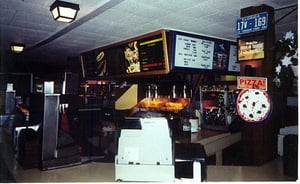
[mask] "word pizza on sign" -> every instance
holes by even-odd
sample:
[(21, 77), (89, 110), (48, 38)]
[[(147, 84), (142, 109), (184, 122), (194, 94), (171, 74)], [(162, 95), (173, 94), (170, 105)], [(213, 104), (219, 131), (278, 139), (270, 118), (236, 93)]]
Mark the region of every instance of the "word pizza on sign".
[(267, 91), (267, 78), (255, 77), (250, 77), (240, 76), (238, 77), (237, 78), (237, 88), (240, 89), (257, 89)]

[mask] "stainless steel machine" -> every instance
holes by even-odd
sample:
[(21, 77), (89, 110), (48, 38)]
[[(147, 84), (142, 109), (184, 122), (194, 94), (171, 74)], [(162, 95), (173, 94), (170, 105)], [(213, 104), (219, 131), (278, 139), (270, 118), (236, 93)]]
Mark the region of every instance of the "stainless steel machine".
[(41, 157), (40, 170), (47, 170), (59, 168), (81, 164), (81, 158), (78, 150), (78, 146), (71, 136), (64, 132), (59, 130), (59, 114), (60, 94), (45, 94), (38, 102), (42, 104), (43, 101), (42, 116), (42, 127), (41, 150)]
[(171, 138), (167, 119), (162, 117), (142, 118), (133, 117), (125, 119), (121, 127), (118, 148), (118, 153), (115, 158), (115, 181), (150, 181), (173, 182), (175, 179), (175, 171), (174, 166), (172, 138)]

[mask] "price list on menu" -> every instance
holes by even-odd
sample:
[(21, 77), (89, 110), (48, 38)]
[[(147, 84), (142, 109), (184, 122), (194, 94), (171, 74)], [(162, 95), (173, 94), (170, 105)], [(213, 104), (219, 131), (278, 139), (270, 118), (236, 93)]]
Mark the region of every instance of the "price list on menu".
[(141, 71), (151, 71), (156, 70), (165, 69), (164, 51), (163, 48), (163, 39), (160, 34), (159, 36), (156, 36), (141, 40), (139, 46), (139, 53), (141, 64)]
[(208, 69), (212, 70), (213, 66), (214, 42), (213, 41), (181, 35), (176, 35), (175, 45), (174, 66), (177, 67), (193, 68), (198, 69)]

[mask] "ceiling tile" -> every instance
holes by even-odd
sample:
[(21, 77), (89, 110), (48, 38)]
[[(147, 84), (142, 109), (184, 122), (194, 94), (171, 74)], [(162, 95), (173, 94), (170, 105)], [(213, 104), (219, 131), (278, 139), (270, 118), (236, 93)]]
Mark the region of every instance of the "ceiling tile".
[[(238, 36), (235, 32), (235, 25), (236, 21), (240, 16), (240, 11), (242, 8), (264, 4), (270, 5), (276, 9), (297, 4), (298, 0), (232, 0), (228, 1), (212, 0), (186, 0), (182, 1), (174, 0), (157, 0), (153, 1), (145, 0), (121, 0), (117, 1), (101, 0), (71, 0), (81, 6), (76, 21), (70, 24), (63, 23), (54, 21), (50, 13), (49, 7), (55, 0), (0, 0), (1, 48), (7, 47), (12, 41), (24, 42), (27, 46), (36, 48), (28, 51), (29, 55), (45, 55), (49, 54), (51, 59), (57, 55), (60, 59), (69, 56), (79, 56), (82, 52), (114, 43), (143, 34), (163, 28), (167, 28), (207, 35), (214, 36), (235, 41)], [(283, 32), (293, 29), (297, 30), (298, 26), (298, 11), (295, 11), (276, 24), (276, 34), (281, 36)], [(293, 9), (288, 7), (287, 9), (275, 11), (275, 20), (279, 20)], [(106, 3), (111, 3), (111, 7), (92, 17), (87, 16), (99, 8)], [(37, 43), (39, 47), (34, 47)], [(60, 35), (61, 32), (66, 34)]]

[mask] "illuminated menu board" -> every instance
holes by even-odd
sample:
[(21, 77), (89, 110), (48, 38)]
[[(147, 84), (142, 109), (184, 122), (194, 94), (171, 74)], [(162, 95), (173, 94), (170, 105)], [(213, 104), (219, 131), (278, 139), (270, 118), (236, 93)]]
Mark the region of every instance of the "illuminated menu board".
[(180, 35), (176, 35), (176, 37), (175, 44), (176, 42), (175, 51), (175, 66), (182, 67), (192, 68), (207, 69), (212, 69), (213, 59), (214, 42), (212, 41), (195, 38), (187, 36)]
[(236, 50), (236, 43), (225, 40), (201, 36), (201, 35), (190, 34), (176, 31), (173, 35), (174, 45), (173, 43), (172, 66), (172, 70), (197, 70), (218, 71), (222, 71), (226, 72), (228, 71), (235, 72), (239, 72), (239, 63), (236, 62)]
[(151, 75), (164, 74), (169, 72), (169, 66), (167, 50), (166, 39), (165, 31), (162, 30), (154, 32), (142, 36), (131, 39), (109, 46), (97, 49), (81, 54), (81, 62), (83, 77), (86, 78), (94, 78), (106, 76), (118, 77), (127, 76), (134, 76)]
[(162, 70), (166, 69), (164, 55), (163, 42), (163, 38), (159, 35), (160, 36), (155, 36), (145, 39), (140, 40), (139, 45), (139, 52), (141, 71), (146, 72), (144, 71), (149, 71)]

